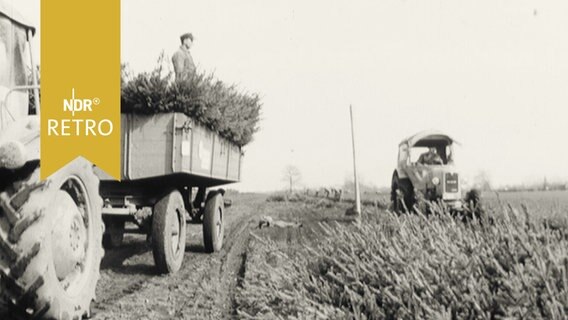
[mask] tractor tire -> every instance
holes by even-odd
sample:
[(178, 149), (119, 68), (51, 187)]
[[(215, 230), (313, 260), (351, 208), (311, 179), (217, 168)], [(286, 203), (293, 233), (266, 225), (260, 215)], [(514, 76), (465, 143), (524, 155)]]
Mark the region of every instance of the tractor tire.
[(152, 244), (154, 261), (159, 273), (165, 274), (177, 272), (181, 267), (184, 257), (186, 241), (186, 213), (183, 199), (179, 191), (173, 190), (154, 205), (152, 221)]
[(399, 213), (401, 210), (401, 206), (400, 195), (398, 194), (399, 186), (398, 188), (399, 182), (399, 180), (396, 171), (393, 175), (391, 183), (391, 202), (392, 208), (394, 212)]
[(224, 206), (223, 195), (220, 193), (216, 193), (209, 197), (205, 205), (203, 217), (203, 231), (205, 251), (209, 253), (220, 251), (223, 245), (224, 227)]
[(99, 193), (99, 181), (93, 172), (93, 166), (83, 158), (78, 158), (51, 176), (44, 182), (39, 181), (39, 164), (27, 177), (12, 182), (10, 187), (0, 190), (0, 276), (0, 318), (7, 319), (78, 319), (89, 315), (91, 301), (95, 299), (95, 288), (100, 277), (99, 268), (104, 251), (101, 247), (103, 228), (101, 213), (103, 203)]
[(393, 176), (391, 187), (391, 201), (393, 209), (397, 213), (412, 212), (415, 202), (414, 189), (409, 179), (400, 179), (396, 173)]
[(108, 249), (116, 248), (122, 245), (124, 237), (125, 221), (121, 219), (115, 219), (109, 218), (111, 219), (104, 219), (105, 231), (103, 235), (103, 248)]

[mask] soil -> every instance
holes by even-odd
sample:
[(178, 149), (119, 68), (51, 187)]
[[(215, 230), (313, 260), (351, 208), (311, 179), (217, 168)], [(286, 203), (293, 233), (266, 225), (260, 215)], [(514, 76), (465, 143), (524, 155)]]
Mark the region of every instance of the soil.
[[(204, 252), (201, 224), (188, 224), (186, 250), (182, 267), (177, 273), (168, 275), (159, 275), (155, 269), (150, 245), (146, 241), (146, 235), (126, 235), (122, 247), (106, 251), (101, 267), (101, 278), (97, 287), (97, 299), (92, 306), (93, 319), (225, 319), (250, 317), (246, 312), (251, 306), (240, 306), (239, 302), (246, 291), (241, 290), (245, 272), (245, 265), (249, 268), (263, 268), (262, 263), (258, 265), (247, 264), (247, 255), (254, 255), (249, 244), (250, 239), (259, 236), (291, 251), (304, 243), (316, 242), (320, 235), (319, 222), (351, 223), (352, 219), (344, 215), (347, 204), (339, 205), (324, 199), (308, 204), (301, 202), (267, 202), (266, 195), (233, 193), (226, 196), (234, 204), (226, 210), (224, 246), (220, 252), (209, 254)], [(258, 228), (267, 216), (276, 221), (286, 221), (281, 225), (274, 223), (268, 227)]]
[(244, 264), (245, 254), (250, 230), (258, 226), (259, 218), (267, 204), (263, 195), (239, 194), (232, 198), (234, 205), (226, 210), (225, 222), (225, 235), (223, 247), (220, 252), (209, 254), (204, 252), (201, 224), (188, 224), (186, 250), (182, 267), (177, 273), (168, 275), (158, 275), (154, 265), (152, 251), (144, 235), (125, 235), (124, 243), (118, 248), (106, 251), (101, 266), (101, 278), (97, 286), (97, 300), (92, 304), (92, 319), (225, 319), (236, 317), (235, 292)]

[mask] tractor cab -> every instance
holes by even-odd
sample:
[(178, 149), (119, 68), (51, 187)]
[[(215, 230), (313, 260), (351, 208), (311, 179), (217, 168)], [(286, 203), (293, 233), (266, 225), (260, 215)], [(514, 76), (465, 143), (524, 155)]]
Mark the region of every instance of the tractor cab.
[(37, 75), (32, 55), (31, 41), (36, 29), (4, 0), (0, 0), (0, 168), (16, 169), (23, 166), (25, 162), (39, 159), (39, 88)]
[[(430, 166), (435, 165), (442, 166), (454, 164), (454, 147), (457, 143), (449, 136), (445, 134), (437, 132), (430, 131), (428, 132), (422, 132), (404, 140), (399, 145), (399, 163), (408, 165), (409, 166), (426, 165)], [(430, 158), (437, 158), (440, 160), (427, 162), (422, 159), (428, 158), (428, 153), (436, 155)]]
[(31, 109), (36, 109), (36, 106), (30, 106), (29, 90), (34, 89), (36, 95), (38, 90), (37, 81), (37, 76), (33, 67), (32, 69), (33, 61), (31, 54), (31, 39), (35, 33), (35, 28), (30, 24), (16, 11), (4, 1), (0, 0), (0, 130), (4, 129), (11, 123), (24, 118), (29, 115)]

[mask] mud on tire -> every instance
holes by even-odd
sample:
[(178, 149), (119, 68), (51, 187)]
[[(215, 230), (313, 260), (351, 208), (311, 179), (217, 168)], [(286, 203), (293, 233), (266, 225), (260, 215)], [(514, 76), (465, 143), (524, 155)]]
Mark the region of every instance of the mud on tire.
[(100, 262), (104, 252), (101, 245), (103, 229), (101, 216), (102, 200), (98, 194), (99, 182), (92, 169), (92, 165), (80, 157), (57, 172), (44, 182), (39, 182), (39, 163), (33, 169), (19, 176), (11, 172), (2, 171), (0, 179), (18, 177), (3, 185), (0, 193), (0, 319), (44, 318), (49, 319), (78, 319), (88, 314), (91, 301), (95, 298), (95, 288), (100, 276), (99, 272)]

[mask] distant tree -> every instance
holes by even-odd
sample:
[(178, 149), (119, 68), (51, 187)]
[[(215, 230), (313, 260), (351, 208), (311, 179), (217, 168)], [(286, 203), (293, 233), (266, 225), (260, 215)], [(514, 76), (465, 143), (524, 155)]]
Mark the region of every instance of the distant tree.
[(296, 185), (300, 182), (301, 178), (301, 174), (300, 170), (296, 167), (292, 165), (289, 165), (284, 168), (283, 175), (283, 181), (287, 182), (289, 186), (289, 192), (291, 193), (293, 190), (295, 185)]

